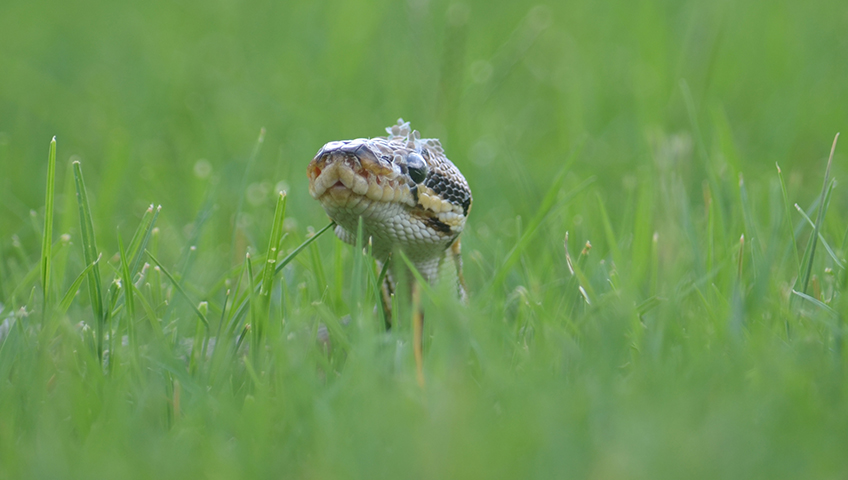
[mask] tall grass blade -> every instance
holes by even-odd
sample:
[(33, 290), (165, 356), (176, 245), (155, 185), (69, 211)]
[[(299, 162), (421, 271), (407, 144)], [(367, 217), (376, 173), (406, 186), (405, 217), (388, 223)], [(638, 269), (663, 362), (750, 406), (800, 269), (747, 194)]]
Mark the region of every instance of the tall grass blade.
[(274, 220), (272, 227), (272, 231), (266, 256), (266, 264), (263, 270), (263, 276), (260, 291), (260, 296), (267, 299), (270, 295), (276, 270), (277, 256), (282, 236), (283, 227), (283, 223), (285, 216), (287, 200), (287, 196), (284, 192), (280, 192), (276, 206)]
[[(249, 290), (240, 296), (241, 287), (245, 274), (246, 266), (242, 265), (239, 271), (238, 279), (235, 286), (232, 290), (234, 296), (232, 302), (233, 307), (230, 308), (230, 314), (227, 318), (227, 329), (223, 330), (227, 333), (228, 337), (235, 335), (235, 330), (243, 312), (247, 304), (246, 297), (249, 293)], [(237, 305), (239, 306), (233, 309)]]
[(53, 226), (54, 204), (54, 193), (56, 162), (56, 138), (54, 136), (50, 143), (49, 149), (48, 162), (47, 184), (45, 198), (45, 210), (44, 227), (42, 237), (41, 270), (41, 277), (43, 296), (43, 317), (46, 321), (50, 304), (50, 291)]
[(755, 222), (744, 179), (743, 174), (739, 172), (738, 180), (739, 191), (743, 217), (743, 223), (747, 232), (750, 245), (750, 249), (752, 266), (751, 270), (755, 276), (757, 271), (758, 257), (761, 251), (759, 247), (761, 242)]
[(799, 271), (800, 276), (801, 262), (798, 250), (797, 242), (793, 227), (792, 225), (790, 205), (786, 186), (781, 169), (777, 163), (775, 163), (777, 170), (784, 204), (785, 216), (785, 220), (792, 241), (793, 255), (795, 259), (795, 266)]
[(389, 318), (389, 313), (391, 310), (391, 305), (384, 304), (387, 302), (391, 302), (391, 298), (385, 299), (382, 292), (382, 286), (385, 280), (392, 262), (393, 253), (390, 252), (389, 256), (383, 264), (375, 283), (376, 293), (378, 300), (377, 304), (382, 305), (381, 312), (381, 316), (387, 328), (389, 328), (391, 324), (391, 318)]
[(257, 290), (259, 290), (259, 286), (255, 277), (250, 254), (248, 252), (245, 256), (245, 262), (249, 287), (247, 291), (248, 295), (247, 299), (247, 303), (249, 307), (251, 320), (250, 325), (252, 336), (251, 334), (252, 349), (254, 353), (258, 355), (259, 350), (261, 317), (258, 298), (257, 300)]
[(134, 292), (128, 258), (120, 235), (118, 235), (118, 239), (121, 267), (121, 275), (126, 309), (127, 325), (127, 333), (131, 345), (135, 345), (135, 340), (134, 321), (135, 317), (134, 298)]
[(617, 239), (610, 219), (606, 210), (602, 196), (598, 192), (597, 198), (601, 219), (604, 230), (613, 261), (617, 265), (621, 265), (621, 255)]
[[(263, 335), (268, 325), (270, 314), (270, 297), (272, 290), (276, 264), (282, 233), (287, 201), (287, 196), (284, 192), (280, 192), (277, 200), (268, 248), (265, 258), (265, 264), (262, 270), (262, 278), (259, 287), (259, 295), (252, 304), (251, 309), (253, 320), (253, 325), (255, 352), (259, 353)], [(247, 258), (250, 279), (253, 279), (252, 267)], [(256, 291), (254, 286), (250, 292)]]
[(156, 223), (156, 221), (162, 208), (161, 205), (155, 208), (152, 203), (143, 216), (141, 221), (134, 234), (127, 249), (128, 261), (131, 264), (130, 273), (133, 277), (138, 271), (139, 266), (143, 253), (146, 249)]
[(89, 293), (94, 314), (96, 318), (96, 345), (98, 357), (102, 360), (103, 350), (103, 343), (106, 325), (106, 320), (99, 265), (97, 263), (98, 256), (95, 238), (92, 216), (80, 163), (79, 161), (74, 161), (73, 167), (77, 201), (79, 210), (80, 227), (84, 261), (89, 265), (93, 265), (88, 277)]
[(825, 198), (827, 193), (830, 176), (833, 157), (839, 136), (838, 132), (834, 138), (827, 165), (821, 195), (821, 200), (813, 235), (810, 237), (809, 257), (804, 259), (806, 268), (801, 283), (802, 288), (800, 292), (806, 294), (812, 271), (813, 261), (815, 256), (816, 246), (823, 218), (828, 206), (825, 202)]
[(388, 272), (393, 254), (390, 252), (389, 256), (383, 264), (378, 276), (376, 282), (378, 289), (382, 284)]

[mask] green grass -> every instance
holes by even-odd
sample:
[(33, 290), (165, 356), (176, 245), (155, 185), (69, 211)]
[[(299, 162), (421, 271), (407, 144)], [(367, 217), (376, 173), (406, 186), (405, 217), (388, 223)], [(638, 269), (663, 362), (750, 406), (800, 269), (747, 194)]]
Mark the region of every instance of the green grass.
[[(542, 5), (520, 2), (197, 2), (73, 2), (5, 0), (0, 9), (0, 478), (844, 478), (848, 473), (848, 353), (844, 349), (848, 238), (845, 145), (831, 143), (848, 125), (845, 2), (567, 1)], [(471, 183), (475, 201), (462, 242), (470, 303), (461, 306), (448, 284), (425, 289), (425, 389), (416, 382), (408, 287), (401, 288), (390, 333), (375, 310), (380, 272), (362, 249), (339, 244), (321, 208), (307, 193), (306, 164), (325, 141), (379, 134), (401, 116), (426, 136), (437, 136)]]

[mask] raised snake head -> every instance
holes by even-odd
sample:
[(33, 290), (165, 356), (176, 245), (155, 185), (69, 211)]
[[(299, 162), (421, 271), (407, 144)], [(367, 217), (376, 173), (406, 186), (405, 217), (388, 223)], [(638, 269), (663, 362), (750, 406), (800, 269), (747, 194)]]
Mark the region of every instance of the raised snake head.
[(355, 243), (358, 219), (362, 217), (365, 236), (371, 238), (375, 257), (382, 260), (395, 248), (400, 248), (416, 264), (442, 259), (462, 231), (472, 203), (472, 196), (466, 180), (453, 163), (445, 157), (441, 144), (435, 139), (421, 139), (419, 133), (410, 129), (409, 123), (399, 119), (397, 124), (386, 129), (388, 136), (329, 142), (322, 147), (309, 164), (307, 170), (310, 194), (321, 203), (326, 212), (338, 225), (336, 232), (341, 239), (349, 243)]

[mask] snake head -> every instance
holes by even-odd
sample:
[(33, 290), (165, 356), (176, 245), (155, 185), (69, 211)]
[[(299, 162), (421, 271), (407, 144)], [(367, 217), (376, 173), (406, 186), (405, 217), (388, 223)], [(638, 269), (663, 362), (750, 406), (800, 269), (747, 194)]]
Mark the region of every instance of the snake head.
[(335, 232), (344, 240), (351, 242), (361, 217), (367, 235), (373, 239), (375, 256), (385, 256), (395, 247), (403, 248), (407, 253), (424, 257), (440, 255), (453, 243), (462, 231), (471, 203), (471, 192), (464, 178), (456, 167), (446, 158), (438, 139), (421, 139), (418, 132), (410, 129), (409, 124), (401, 120), (387, 130), (388, 136), (329, 142), (320, 149), (308, 165), (309, 191), (341, 229)]

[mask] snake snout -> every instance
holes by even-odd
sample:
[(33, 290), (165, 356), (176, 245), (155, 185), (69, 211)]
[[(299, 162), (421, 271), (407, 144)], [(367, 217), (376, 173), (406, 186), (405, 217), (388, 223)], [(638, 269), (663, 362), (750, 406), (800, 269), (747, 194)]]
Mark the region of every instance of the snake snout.
[(368, 187), (368, 183), (358, 158), (352, 155), (337, 151), (328, 153), (320, 154), (311, 161), (307, 169), (307, 174), (310, 181), (309, 189), (312, 196), (317, 199), (330, 189), (337, 190), (342, 187), (359, 195), (366, 194)]

